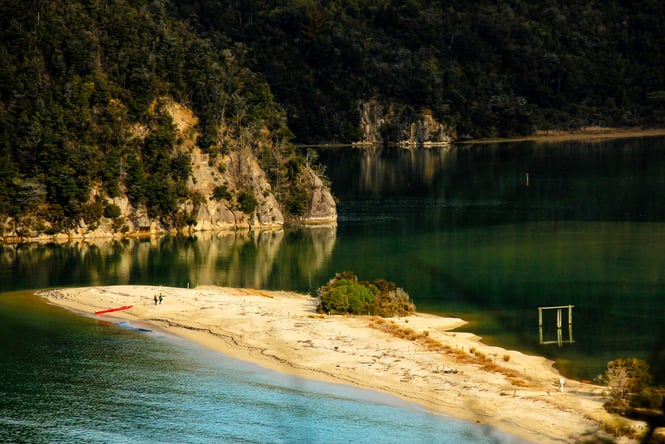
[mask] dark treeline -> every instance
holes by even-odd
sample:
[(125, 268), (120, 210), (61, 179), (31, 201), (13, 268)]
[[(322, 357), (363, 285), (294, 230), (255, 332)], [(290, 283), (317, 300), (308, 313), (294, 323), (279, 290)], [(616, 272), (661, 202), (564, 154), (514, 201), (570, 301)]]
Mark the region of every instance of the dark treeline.
[(251, 67), (265, 74), (274, 94), (287, 110), (289, 125), (300, 142), (347, 141), (358, 140), (357, 100), (376, 97), (431, 109), (438, 118), (451, 124), (461, 137), (506, 136), (521, 135), (544, 129), (574, 129), (585, 126), (662, 126), (665, 122), (665, 3), (659, 0), (573, 0), (569, 1), (541, 0), (358, 0), (338, 1), (192, 0), (178, 2), (180, 14), (209, 32), (230, 37), (251, 47)]

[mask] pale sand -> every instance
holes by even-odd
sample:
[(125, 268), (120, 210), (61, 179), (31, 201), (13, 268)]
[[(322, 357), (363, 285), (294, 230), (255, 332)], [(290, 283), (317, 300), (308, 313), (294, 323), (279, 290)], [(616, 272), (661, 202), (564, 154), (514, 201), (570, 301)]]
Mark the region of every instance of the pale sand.
[[(604, 387), (567, 380), (563, 394), (559, 390), (560, 376), (549, 361), (544, 358), (484, 345), (471, 333), (456, 333), (454, 329), (464, 324), (463, 320), (420, 314), (385, 321), (418, 333), (429, 332), (418, 340), (404, 339), (368, 326), (373, 318), (358, 316), (326, 316), (316, 313), (316, 299), (300, 294), (214, 287), (198, 287), (193, 289), (141, 286), (109, 286), (45, 291), (40, 293), (52, 303), (80, 312), (92, 314), (106, 308), (133, 305), (131, 309), (99, 317), (124, 319), (172, 333), (227, 355), (298, 376), (353, 385), (389, 393), (447, 415), (493, 426), (508, 433), (539, 443), (592, 442), (604, 433), (602, 424), (617, 420), (602, 409)], [(152, 297), (161, 292), (165, 297), (163, 304), (155, 305)]]
[(519, 142), (529, 141), (539, 143), (556, 143), (570, 141), (601, 141), (613, 139), (653, 137), (660, 137), (665, 136), (665, 128), (652, 128), (648, 129), (632, 128), (583, 128), (577, 131), (560, 131), (542, 132), (528, 136), (509, 138), (492, 138), (476, 139), (460, 142), (464, 144), (483, 144), (496, 143)]

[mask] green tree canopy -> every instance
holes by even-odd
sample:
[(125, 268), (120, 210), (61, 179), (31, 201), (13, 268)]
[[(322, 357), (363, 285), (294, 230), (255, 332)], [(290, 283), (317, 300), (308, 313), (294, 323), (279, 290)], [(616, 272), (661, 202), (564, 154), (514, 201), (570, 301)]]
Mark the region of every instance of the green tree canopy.
[(376, 97), (434, 111), (436, 117), (454, 126), (458, 134), (473, 136), (505, 136), (529, 133), (536, 129), (562, 129), (593, 125), (611, 126), (664, 125), (665, 109), (658, 93), (665, 90), (665, 35), (662, 31), (665, 3), (656, 0), (522, 1), (459, 0), (355, 1), (278, 1), (250, 0), (238, 3), (219, 0), (178, 2), (181, 17), (197, 17), (202, 28), (221, 33), (251, 48), (252, 57), (248, 59), (254, 70), (262, 72), (288, 115), (289, 125), (300, 142), (358, 141), (358, 100)]
[[(264, 77), (251, 69), (253, 63), (248, 46), (219, 30), (212, 32), (191, 17), (179, 17), (175, 2), (145, 0), (93, 2), (55, 0), (50, 2), (2, 2), (0, 9), (0, 216), (19, 216), (38, 207), (59, 228), (69, 228), (100, 213), (90, 197), (99, 191), (111, 198), (126, 192), (133, 205), (146, 205), (150, 218), (158, 218), (168, 227), (178, 226), (184, 219), (178, 214), (180, 202), (197, 197), (184, 187), (191, 174), (190, 155), (179, 149), (173, 122), (161, 102), (166, 96), (193, 109), (198, 119), (199, 147), (213, 157), (249, 147), (261, 160), (276, 196), (284, 197), (286, 217), (293, 206), (291, 196), (298, 188), (290, 184), (287, 163), (302, 163), (289, 139), (293, 136), (286, 125), (285, 112), (275, 100)], [(28, 180), (39, 184), (29, 199), (20, 197)], [(240, 197), (241, 207), (250, 213), (256, 207), (250, 196)]]
[(375, 283), (359, 282), (357, 276), (351, 272), (339, 273), (325, 285), (319, 288), (317, 292), (320, 299), (319, 311), (332, 314), (348, 313), (359, 315), (375, 315), (384, 317), (403, 316), (414, 312), (415, 308), (408, 294), (401, 289), (396, 287), (395, 283), (379, 279)]

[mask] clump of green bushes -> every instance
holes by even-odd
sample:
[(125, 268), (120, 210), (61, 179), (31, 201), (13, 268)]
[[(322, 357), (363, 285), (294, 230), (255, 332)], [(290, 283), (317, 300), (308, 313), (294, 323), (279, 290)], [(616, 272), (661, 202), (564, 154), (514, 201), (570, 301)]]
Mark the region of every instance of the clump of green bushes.
[(343, 272), (337, 274), (326, 284), (320, 287), (317, 291), (320, 301), (318, 310), (323, 313), (337, 314), (344, 313), (379, 316), (384, 317), (405, 316), (415, 312), (415, 306), (410, 297), (402, 288), (398, 288), (395, 283), (380, 279), (373, 282), (359, 281), (357, 276), (351, 272)]

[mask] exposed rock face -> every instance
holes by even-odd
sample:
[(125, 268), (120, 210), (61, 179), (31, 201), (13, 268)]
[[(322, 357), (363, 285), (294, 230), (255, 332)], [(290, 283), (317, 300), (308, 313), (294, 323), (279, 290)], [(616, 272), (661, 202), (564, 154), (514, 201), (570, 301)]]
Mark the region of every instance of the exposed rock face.
[[(255, 229), (273, 229), (280, 228), (286, 223), (281, 204), (276, 198), (269, 182), (256, 157), (249, 148), (243, 148), (217, 159), (211, 160), (209, 155), (201, 152), (194, 142), (195, 138), (190, 137), (189, 150), (192, 161), (192, 176), (188, 185), (201, 193), (204, 199), (199, 205), (195, 215), (196, 223), (192, 228), (197, 231), (244, 228)], [(337, 218), (336, 205), (330, 191), (316, 174), (306, 166), (304, 175), (309, 193), (307, 211), (297, 222), (302, 224), (335, 223)], [(233, 191), (244, 189), (251, 191), (257, 201), (256, 210), (249, 214), (240, 211), (235, 203), (225, 200), (216, 200), (212, 198), (215, 188), (221, 185)], [(193, 130), (196, 120), (188, 109), (174, 103), (171, 114), (180, 134), (185, 138)], [(193, 202), (187, 202), (187, 209), (191, 212), (196, 209)]]
[[(200, 206), (196, 217), (197, 223), (194, 229), (199, 230), (209, 230), (245, 227), (246, 228), (272, 228), (281, 227), (284, 222), (284, 216), (267, 180), (254, 155), (248, 150), (243, 150), (231, 154), (219, 160), (225, 172), (224, 176), (216, 173), (210, 163), (207, 155), (199, 153), (192, 157), (201, 157), (201, 162), (195, 162), (197, 169), (192, 178), (197, 190), (201, 191), (206, 200)], [(253, 214), (246, 214), (239, 210), (229, 201), (218, 201), (211, 198), (214, 190), (217, 185), (223, 185), (231, 189), (248, 188), (257, 199), (257, 207)]]
[(416, 110), (409, 106), (392, 102), (385, 103), (375, 99), (370, 100), (359, 104), (362, 139), (358, 144), (369, 144), (396, 143), (400, 145), (446, 145), (456, 138), (455, 130), (434, 119), (432, 112), (426, 109)]
[(308, 168), (305, 172), (306, 179), (308, 180), (310, 192), (307, 212), (302, 219), (303, 224), (323, 224), (336, 222), (337, 219), (336, 206), (334, 199), (329, 189), (324, 184), (320, 177), (314, 173), (315, 172)]
[[(184, 141), (178, 149), (187, 152), (191, 159), (191, 174), (186, 185), (195, 197), (179, 204), (181, 211), (192, 216), (195, 222), (186, 229), (195, 231), (207, 231), (245, 229), (281, 229), (285, 223), (283, 207), (274, 194), (270, 184), (256, 157), (248, 146), (234, 150), (230, 153), (212, 158), (196, 145), (196, 131), (197, 119), (191, 110), (175, 102), (170, 102), (165, 109), (171, 115), (178, 137)], [(118, 207), (121, 216), (113, 219), (103, 217), (89, 227), (82, 219), (76, 228), (56, 236), (59, 241), (84, 238), (98, 238), (128, 235), (150, 235), (164, 233), (168, 230), (157, 220), (150, 217), (145, 206), (133, 207), (125, 194), (114, 198), (104, 197), (97, 187), (91, 193), (91, 200), (101, 196), (107, 204), (112, 204)], [(290, 222), (300, 224), (334, 224), (337, 218), (336, 205), (329, 189), (309, 166), (304, 166), (299, 182), (304, 184), (307, 191), (307, 205), (304, 215)], [(48, 222), (26, 219), (30, 224), (22, 227), (15, 226), (15, 221), (10, 218), (4, 222), (1, 231), (10, 242), (27, 238), (39, 240), (53, 240), (57, 238), (43, 235), (43, 231), (50, 228)], [(246, 213), (242, 210), (237, 198), (240, 192), (250, 193), (256, 201), (255, 209)], [(214, 198), (214, 192), (217, 187), (222, 187), (229, 192), (226, 197)], [(141, 137), (141, 132), (137, 129), (131, 133), (136, 137)], [(253, 141), (258, 144), (271, 142)], [(30, 228), (40, 226), (42, 230)]]

